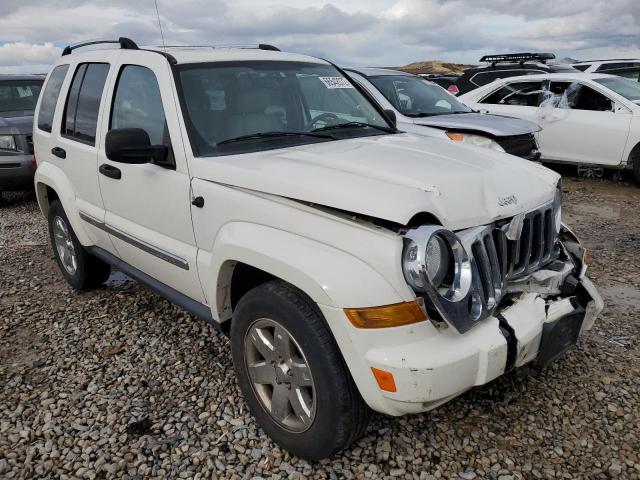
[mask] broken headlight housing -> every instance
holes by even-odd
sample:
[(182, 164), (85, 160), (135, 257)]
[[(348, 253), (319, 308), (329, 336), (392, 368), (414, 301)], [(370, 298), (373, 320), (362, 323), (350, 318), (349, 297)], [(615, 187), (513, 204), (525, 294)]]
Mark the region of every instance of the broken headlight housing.
[(465, 311), (468, 317), (468, 305), (464, 300), (468, 299), (472, 283), (472, 271), (471, 260), (465, 248), (459, 238), (452, 232), (439, 226), (431, 225), (424, 225), (410, 230), (405, 234), (402, 267), (405, 278), (409, 284), (415, 291), (426, 294), (431, 304), (441, 316), (448, 317), (459, 309)]

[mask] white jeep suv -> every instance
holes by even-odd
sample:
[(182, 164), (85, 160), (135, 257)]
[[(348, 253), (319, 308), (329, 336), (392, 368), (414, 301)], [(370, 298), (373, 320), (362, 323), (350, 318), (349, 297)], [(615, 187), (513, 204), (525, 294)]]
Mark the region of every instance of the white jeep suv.
[(336, 67), (318, 58), (279, 52), (275, 47), (142, 49), (123, 37), (118, 48), (79, 52), (68, 46), (48, 76), (33, 127), (38, 167), (35, 180), (39, 204), (48, 221), (55, 257), (65, 278), (76, 289), (87, 290), (104, 282), (115, 267), (229, 335), (238, 383), (255, 418), (268, 435), (293, 454), (310, 459), (323, 458), (349, 445), (364, 432), (372, 409), (392, 416), (427, 411), (471, 388), (489, 382), (509, 370), (532, 362), (542, 367), (569, 348), (581, 332), (591, 327), (603, 303), (585, 274), (582, 246), (561, 223), (559, 176), (548, 169), (499, 152), (398, 132), (391, 119)]

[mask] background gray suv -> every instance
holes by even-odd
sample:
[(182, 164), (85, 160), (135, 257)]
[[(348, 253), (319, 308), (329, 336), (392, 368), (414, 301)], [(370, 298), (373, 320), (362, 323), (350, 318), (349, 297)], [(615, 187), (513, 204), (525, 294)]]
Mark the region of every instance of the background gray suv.
[(43, 82), (43, 77), (36, 75), (0, 75), (0, 200), (3, 190), (28, 190), (33, 188), (33, 178), (35, 170), (35, 163), (33, 159), (32, 129), (33, 125), (33, 115)]

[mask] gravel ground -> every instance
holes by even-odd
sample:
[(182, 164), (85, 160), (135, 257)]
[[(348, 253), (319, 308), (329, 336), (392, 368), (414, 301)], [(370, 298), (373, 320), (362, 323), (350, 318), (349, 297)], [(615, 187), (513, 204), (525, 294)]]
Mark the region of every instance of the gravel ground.
[(376, 416), (364, 438), (335, 458), (312, 464), (291, 456), (272, 443), (250, 417), (235, 381), (227, 338), (118, 273), (114, 274), (105, 288), (79, 295), (64, 283), (47, 244), (46, 226), (31, 195), (12, 195), (0, 208), (0, 478), (112, 478), (117, 477), (198, 478), (487, 478), (505, 480), (511, 478), (640, 478), (640, 260), (638, 256), (640, 189), (627, 183), (569, 178), (565, 182), (565, 218), (591, 250), (590, 274), (605, 298), (606, 310), (592, 331), (580, 340), (578, 346), (544, 372), (522, 369), (467, 393), (432, 412), (398, 419)]

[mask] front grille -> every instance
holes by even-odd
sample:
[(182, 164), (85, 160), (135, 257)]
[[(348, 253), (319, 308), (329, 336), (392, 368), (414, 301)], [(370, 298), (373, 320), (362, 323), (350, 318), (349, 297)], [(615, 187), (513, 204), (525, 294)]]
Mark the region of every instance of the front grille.
[(493, 309), (503, 296), (507, 281), (529, 274), (542, 267), (555, 257), (555, 233), (553, 203), (539, 209), (515, 217), (505, 225), (488, 227), (480, 232), (471, 245), (471, 251), (477, 271), (475, 287), (485, 311)]
[(532, 133), (520, 135), (502, 137), (497, 137), (496, 141), (505, 151), (505, 152), (516, 156), (527, 157), (531, 155), (532, 150), (536, 149), (536, 145), (534, 136)]

